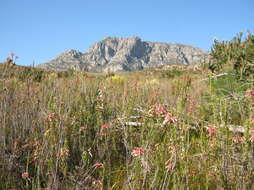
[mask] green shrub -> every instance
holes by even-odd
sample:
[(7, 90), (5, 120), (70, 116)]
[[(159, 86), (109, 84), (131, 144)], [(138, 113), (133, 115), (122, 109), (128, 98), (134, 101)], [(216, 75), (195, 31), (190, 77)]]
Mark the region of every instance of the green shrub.
[(254, 35), (250, 33), (247, 34), (245, 38), (243, 38), (243, 33), (240, 33), (230, 41), (223, 41), (221, 42), (217, 40), (216, 39), (214, 43), (211, 52), (211, 60), (209, 64), (209, 67), (213, 72), (222, 70), (224, 68), (229, 69), (234, 71), (238, 79), (243, 80), (253, 80), (254, 78)]

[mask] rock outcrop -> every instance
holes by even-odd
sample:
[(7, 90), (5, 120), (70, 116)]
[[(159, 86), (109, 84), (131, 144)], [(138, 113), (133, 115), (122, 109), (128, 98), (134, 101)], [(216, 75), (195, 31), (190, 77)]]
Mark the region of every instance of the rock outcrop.
[(71, 69), (79, 71), (100, 72), (104, 72), (129, 71), (142, 70), (140, 69), (162, 66), (170, 64), (183, 64), (185, 65), (199, 63), (208, 57), (208, 52), (195, 47), (178, 44), (163, 43), (143, 41), (138, 37), (126, 38), (107, 37), (96, 43), (85, 53), (74, 50), (69, 50), (63, 53), (51, 61), (43, 64), (38, 65), (38, 67), (55, 70), (64, 70)]

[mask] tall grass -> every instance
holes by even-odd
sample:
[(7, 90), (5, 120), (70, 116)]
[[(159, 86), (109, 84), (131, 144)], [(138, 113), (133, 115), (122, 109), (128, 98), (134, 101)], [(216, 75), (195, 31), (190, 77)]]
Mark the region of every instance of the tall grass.
[[(59, 72), (45, 71), (39, 69), (27, 67), (21, 67), (11, 64), (0, 64), (0, 189), (64, 189), (113, 189), (128, 189), (132, 190), (141, 189), (159, 190), (172, 189), (254, 189), (254, 90), (251, 71), (253, 39), (250, 34), (245, 41), (240, 42), (241, 36), (231, 42), (215, 43), (211, 53), (213, 62), (209, 64), (212, 74), (205, 65), (201, 68), (179, 67), (153, 69), (130, 73), (116, 73), (102, 74), (80, 73), (72, 71)], [(228, 72), (217, 75), (213, 74), (220, 69)], [(248, 62), (238, 62), (243, 54)], [(228, 67), (230, 63), (236, 64), (241, 67)], [(240, 78), (238, 70), (233, 70), (241, 68)], [(239, 47), (246, 47), (242, 52)]]
[[(141, 189), (254, 189), (253, 160), (253, 112), (254, 94), (250, 84), (241, 82), (230, 75), (216, 78), (209, 77), (207, 70), (197, 72), (187, 71), (154, 71), (112, 75), (102, 75), (71, 72), (60, 73), (54, 72), (45, 72), (34, 69), (28, 69), (24, 71), (20, 68), (1, 65), (5, 74), (0, 77), (0, 189), (126, 189), (134, 190)], [(237, 131), (239, 125), (243, 132)]]

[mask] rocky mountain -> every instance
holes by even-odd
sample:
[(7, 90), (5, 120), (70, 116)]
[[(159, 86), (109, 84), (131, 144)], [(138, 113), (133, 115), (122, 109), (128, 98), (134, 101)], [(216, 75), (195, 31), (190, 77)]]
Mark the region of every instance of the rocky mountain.
[(73, 69), (79, 71), (101, 72), (130, 71), (140, 70), (146, 68), (156, 67), (171, 64), (193, 64), (198, 63), (207, 58), (208, 52), (198, 48), (190, 46), (179, 44), (162, 43), (143, 41), (138, 37), (126, 38), (107, 37), (96, 43), (85, 53), (74, 50), (68, 50), (49, 62), (38, 65), (38, 67), (47, 69), (58, 70), (62, 70)]

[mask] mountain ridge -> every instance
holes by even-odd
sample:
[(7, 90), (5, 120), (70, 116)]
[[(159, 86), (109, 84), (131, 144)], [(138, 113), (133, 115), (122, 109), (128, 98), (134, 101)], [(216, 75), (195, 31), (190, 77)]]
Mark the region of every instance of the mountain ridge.
[(140, 37), (135, 36), (128, 38), (106, 37), (102, 40), (95, 43), (84, 53), (73, 49), (67, 50), (54, 59), (46, 63), (37, 66), (41, 68), (55, 70), (65, 70), (72, 69), (78, 71), (103, 72), (130, 71), (141, 70), (147, 68), (155, 67), (173, 64), (182, 64), (186, 65), (198, 63), (204, 60), (208, 57), (208, 52), (196, 47), (175, 43), (173, 43), (142, 41)]

